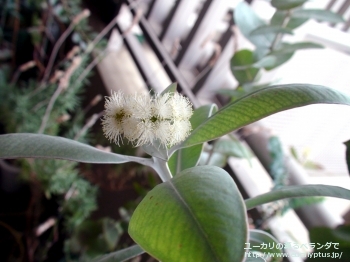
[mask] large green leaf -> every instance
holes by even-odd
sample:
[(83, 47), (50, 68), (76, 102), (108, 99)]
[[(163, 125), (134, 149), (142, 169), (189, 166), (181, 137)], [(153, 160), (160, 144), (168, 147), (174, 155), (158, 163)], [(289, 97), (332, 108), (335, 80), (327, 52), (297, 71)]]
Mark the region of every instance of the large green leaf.
[(292, 44), (287, 43), (283, 43), (279, 45), (278, 49), (275, 50), (269, 53), (258, 61), (253, 64), (252, 66), (258, 68), (264, 68), (267, 70), (271, 70), (277, 67), (291, 59), (294, 54), (294, 52), (300, 50), (304, 49), (319, 48), (323, 48), (323, 46), (319, 44), (310, 42), (301, 42)]
[(305, 18), (309, 19), (311, 18), (323, 21), (335, 23), (340, 23), (344, 22), (344, 20), (342, 16), (336, 13), (332, 12), (328, 10), (316, 9), (299, 9), (301, 10), (296, 10), (292, 13), (292, 17), (301, 18)]
[(259, 35), (252, 36), (251, 33), (258, 28), (267, 24), (259, 17), (258, 17), (254, 11), (246, 2), (243, 1), (237, 5), (234, 12), (234, 19), (235, 23), (238, 27), (243, 35), (252, 43), (257, 47), (268, 48), (270, 47), (274, 39), (275, 34), (271, 34)]
[(282, 43), (281, 47), (278, 49), (273, 51), (268, 55), (274, 55), (289, 54), (294, 52), (298, 50), (304, 49), (319, 48), (323, 48), (323, 46), (319, 44), (310, 42), (301, 42), (292, 44), (286, 43)]
[(271, 0), (271, 5), (277, 9), (280, 10), (286, 10), (290, 9), (295, 8), (302, 5), (309, 0)]
[(304, 84), (290, 84), (286, 85), (279, 85), (263, 88), (238, 99), (224, 107), (194, 130), (191, 134), (179, 147), (187, 147), (215, 139), (244, 126), (252, 123), (265, 117), (284, 110), (308, 105), (321, 103), (332, 104), (341, 104), (350, 105), (350, 97), (347, 96), (335, 90), (323, 86)]
[(8, 159), (19, 158), (51, 158), (62, 159), (80, 162), (91, 163), (122, 163), (130, 161), (126, 156), (105, 152), (91, 146), (72, 140), (61, 137), (50, 136), (46, 135), (23, 133), (16, 134), (0, 135), (0, 158)]
[(283, 188), (276, 190), (245, 200), (247, 210), (248, 210), (260, 205), (271, 202), (288, 198), (297, 197), (320, 196), (341, 198), (350, 200), (350, 190), (335, 186), (321, 185), (303, 185), (301, 186), (287, 186)]
[[(288, 11), (286, 11), (276, 10), (276, 11), (270, 21), (270, 25), (273, 26), (282, 26), (287, 16), (289, 16)], [(286, 25), (284, 25), (284, 27), (290, 29), (294, 29), (300, 26), (306, 22), (307, 20), (308, 22), (308, 18), (298, 18), (291, 16), (293, 17), (288, 18), (288, 21)]]
[(231, 69), (232, 73), (240, 85), (245, 85), (244, 84), (253, 82), (257, 75), (259, 71), (259, 69), (255, 68), (252, 67), (255, 61), (254, 59), (254, 55), (252, 51), (244, 49), (244, 50), (237, 51), (231, 59)]
[(271, 33), (275, 34), (280, 33), (286, 34), (293, 35), (293, 31), (291, 29), (279, 26), (275, 26), (266, 25), (262, 26), (261, 26), (251, 32), (250, 35), (253, 36), (267, 34), (271, 34)]
[(126, 261), (128, 260), (144, 253), (144, 251), (140, 246), (136, 245), (129, 247), (124, 249), (101, 256), (93, 260), (92, 262), (121, 262)]
[(136, 209), (130, 221), (129, 228), (129, 234), (144, 250), (160, 261), (172, 262), (204, 261), (217, 262), (225, 261), (229, 262), (242, 260), (244, 256), (244, 246), (247, 239), (247, 223), (246, 212), (242, 198), (234, 182), (227, 172), (217, 167), (209, 166), (199, 166), (185, 170), (172, 179), (157, 186), (149, 192)]
[[(173, 176), (185, 169), (196, 166), (199, 160), (202, 151), (203, 145), (199, 144), (188, 148), (182, 149), (177, 150), (170, 158), (168, 162), (168, 166)], [(214, 104), (208, 105), (197, 108), (194, 112), (190, 120), (193, 129), (197, 128), (200, 124), (206, 120), (217, 111), (217, 106)]]
[(283, 64), (289, 60), (291, 59), (294, 54), (294, 52), (290, 52), (292, 53), (277, 53), (269, 55), (268, 55), (264, 57), (253, 65), (255, 67), (261, 68), (265, 68), (267, 70), (271, 70)]

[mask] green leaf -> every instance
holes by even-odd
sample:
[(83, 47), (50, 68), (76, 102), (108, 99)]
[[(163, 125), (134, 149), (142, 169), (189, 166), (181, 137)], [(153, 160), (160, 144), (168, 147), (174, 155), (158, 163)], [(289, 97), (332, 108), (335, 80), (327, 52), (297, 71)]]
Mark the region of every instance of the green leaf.
[(204, 144), (200, 144), (187, 148), (177, 150), (171, 157), (168, 162), (168, 166), (170, 171), (173, 176), (177, 175), (181, 171), (191, 167), (193, 167), (197, 165), (202, 151), (203, 145)]
[(217, 167), (209, 166), (199, 166), (185, 170), (172, 179), (157, 186), (149, 192), (136, 209), (129, 224), (129, 234), (143, 249), (158, 260), (170, 262), (205, 261), (218, 261), (223, 262), (242, 261), (244, 254), (244, 245), (247, 240), (247, 231), (246, 212), (242, 198), (233, 180), (227, 172)]
[(199, 165), (203, 166), (205, 165), (216, 166), (222, 168), (227, 164), (227, 156), (220, 153), (212, 152), (202, 152), (198, 166)]
[(103, 234), (104, 239), (108, 247), (108, 250), (111, 251), (115, 250), (116, 246), (122, 235), (124, 233), (120, 223), (117, 222), (109, 218), (107, 218), (102, 220)]
[(347, 141), (344, 143), (346, 147), (346, 159), (349, 175), (350, 173), (350, 140), (348, 141)]
[(99, 255), (110, 251), (108, 246), (104, 237), (98, 237), (103, 235), (103, 219), (96, 220), (94, 221), (87, 219), (74, 228), (73, 233), (70, 238), (66, 243), (67, 247), (74, 252), (73, 250), (84, 250), (85, 256), (87, 258), (93, 258)]
[(350, 200), (350, 190), (345, 189), (340, 187), (324, 185), (303, 185), (301, 186), (288, 186), (252, 198), (245, 200), (247, 210), (248, 210), (260, 205), (271, 202), (288, 198), (297, 197), (320, 196), (341, 198)]
[(282, 54), (272, 55), (274, 58), (274, 63), (270, 64), (271, 65), (267, 65), (263, 68), (268, 71), (274, 69), (290, 60), (293, 57), (294, 53), (293, 51), (292, 53), (288, 53)]
[(223, 95), (231, 96), (233, 100), (235, 100), (250, 93), (260, 89), (271, 85), (271, 83), (258, 84), (254, 83), (249, 83), (234, 89), (220, 89), (216, 92)]
[(266, 87), (256, 91), (238, 99), (224, 107), (197, 128), (193, 130), (191, 134), (179, 147), (188, 147), (218, 138), (228, 133), (268, 116), (278, 112), (307, 105), (323, 103), (330, 104), (339, 104), (350, 105), (350, 98), (340, 92), (323, 86), (304, 84), (289, 84), (285, 85), (278, 85)]
[(55, 158), (87, 163), (124, 163), (130, 161), (125, 156), (112, 153), (105, 152), (91, 146), (72, 140), (61, 137), (50, 136), (46, 135), (23, 133), (15, 134), (0, 135), (0, 158), (6, 159), (21, 158)]
[[(264, 68), (267, 70), (271, 70), (281, 65), (291, 59), (295, 52), (288, 52), (294, 48), (304, 49), (307, 48), (306, 45), (303, 45), (292, 47), (288, 44), (284, 43), (282, 48), (272, 52), (267, 53), (263, 56), (259, 57), (258, 61), (252, 64), (246, 65), (239, 65), (231, 66), (231, 70), (232, 72), (236, 71), (240, 73), (241, 78), (246, 77), (244, 75), (242, 76), (242, 72), (252, 70), (255, 68)], [(247, 81), (239, 84), (243, 86), (241, 87), (254, 84), (253, 82), (248, 79), (244, 79)], [(321, 46), (316, 44), (309, 47), (310, 49), (315, 47), (319, 48)], [(255, 57), (261, 56), (254, 54), (254, 58)]]
[[(263, 256), (265, 259), (269, 259), (266, 257), (264, 257), (264, 253), (275, 254), (282, 254), (282, 249), (277, 249), (277, 244), (280, 244), (274, 237), (266, 232), (259, 230), (251, 229), (249, 232), (249, 238), (250, 248), (249, 252), (259, 252), (262, 258)], [(271, 261), (274, 262), (282, 261), (282, 256), (281, 258), (275, 257), (273, 257)], [(260, 261), (262, 261), (261, 258)]]
[(177, 84), (176, 82), (171, 84), (166, 88), (166, 89), (162, 91), (161, 95), (164, 95), (166, 93), (173, 93), (177, 91)]
[[(270, 25), (273, 26), (282, 26), (284, 21), (287, 16), (289, 15), (288, 12), (289, 11), (284, 11), (276, 10), (276, 11), (270, 21)], [(285, 26), (282, 27), (284, 27), (290, 29), (294, 29), (300, 26), (306, 22), (307, 20), (308, 22), (308, 18), (297, 18), (292, 16), (292, 17), (289, 18), (289, 20)]]
[(205, 105), (200, 107), (195, 110), (191, 118), (190, 119), (191, 125), (193, 129), (197, 128), (197, 127), (218, 111), (218, 108), (216, 104), (211, 104), (209, 105)]
[(237, 139), (234, 140), (232, 139), (221, 138), (214, 143), (214, 152), (220, 153), (228, 156), (232, 156), (238, 158), (249, 158), (253, 155), (252, 154), (249, 149), (245, 146)]
[(264, 57), (253, 65), (255, 67), (261, 68), (265, 68), (267, 70), (271, 70), (283, 64), (289, 60), (291, 59), (294, 54), (294, 52), (290, 52), (292, 53), (279, 53), (281, 54), (276, 53), (273, 55), (268, 55)]
[(230, 63), (231, 65), (231, 70), (234, 76), (241, 86), (242, 84), (253, 82), (257, 75), (259, 71), (257, 68), (253, 68), (252, 66), (254, 63), (254, 55), (252, 51), (248, 50), (241, 50), (237, 52), (236, 52), (232, 58)]
[(274, 188), (277, 188), (286, 185), (286, 181), (288, 174), (288, 172), (285, 166), (285, 159), (283, 150), (282, 145), (280, 139), (276, 136), (271, 136), (268, 141), (268, 146), (267, 144), (268, 151), (270, 155), (271, 161), (269, 168), (269, 172), (271, 176), (273, 179), (274, 184)]
[(301, 163), (301, 160), (295, 147), (293, 146), (290, 147), (290, 152), (293, 157), (294, 157), (297, 162)]
[(243, 35), (252, 43), (257, 47), (268, 48), (270, 47), (274, 39), (274, 34), (270, 34), (251, 36), (251, 32), (262, 26), (264, 26), (267, 24), (259, 17), (258, 17), (254, 11), (246, 2), (243, 1), (237, 5), (234, 12), (234, 19), (235, 23), (238, 27)]
[[(170, 158), (168, 162), (168, 166), (173, 176), (185, 169), (196, 166), (198, 163), (202, 151), (203, 145), (199, 144), (185, 149), (180, 149), (175, 152)], [(193, 129), (197, 128), (200, 124), (206, 120), (213, 114), (217, 111), (217, 106), (214, 104), (208, 105), (197, 108), (194, 112), (190, 120)]]
[(271, 0), (271, 5), (274, 7), (279, 10), (287, 10), (295, 8), (302, 5), (309, 0)]
[(128, 260), (144, 253), (144, 251), (140, 246), (136, 245), (129, 247), (112, 253), (101, 256), (93, 260), (92, 262), (121, 262), (126, 261)]
[(252, 36), (260, 35), (269, 34), (273, 33), (274, 34), (280, 33), (293, 35), (293, 31), (291, 29), (278, 26), (263, 25), (265, 26), (261, 26), (252, 31), (250, 34)]
[[(231, 100), (235, 100), (243, 96), (248, 94), (248, 93), (252, 92), (252, 91), (244, 89), (245, 88), (239, 87), (236, 89), (222, 89), (217, 91), (217, 93), (224, 95), (229, 96), (233, 99)], [(254, 89), (252, 88), (253, 92), (254, 91), (260, 88), (258, 87)]]
[(305, 18), (310, 19), (310, 18), (328, 22), (337, 23), (341, 23), (345, 21), (342, 16), (338, 14), (328, 10), (316, 9), (299, 9), (301, 10), (296, 10), (292, 13), (292, 17), (301, 18)]
[(298, 50), (304, 49), (317, 48), (323, 48), (323, 46), (322, 45), (310, 42), (301, 42), (293, 44), (283, 43), (282, 46), (278, 49), (273, 51), (268, 55), (274, 55), (289, 54)]

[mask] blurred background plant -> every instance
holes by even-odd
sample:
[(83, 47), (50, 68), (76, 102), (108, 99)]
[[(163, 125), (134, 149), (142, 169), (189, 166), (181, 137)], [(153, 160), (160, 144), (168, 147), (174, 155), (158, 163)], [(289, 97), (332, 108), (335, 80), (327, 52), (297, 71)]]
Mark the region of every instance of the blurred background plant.
[[(269, 173), (270, 173), (274, 183), (274, 186), (272, 190), (278, 189), (287, 185), (288, 185), (288, 171), (285, 165), (285, 161), (284, 157), (285, 155), (283, 151), (281, 142), (279, 138), (275, 136), (271, 136), (269, 140), (268, 148), (270, 155), (272, 161), (271, 161)], [(299, 198), (294, 198), (288, 199), (274, 203), (270, 204), (270, 213), (265, 215), (265, 220), (272, 216), (276, 214), (284, 215), (289, 209), (297, 209), (304, 206), (316, 204), (321, 202), (325, 199), (322, 197), (303, 197)]]
[(251, 7), (247, 3), (243, 2), (237, 5), (234, 14), (234, 20), (237, 27), (243, 36), (254, 46), (254, 50), (248, 49), (242, 49), (238, 50), (237, 45), (231, 60), (231, 71), (238, 83), (235, 89), (226, 89), (218, 90), (218, 93), (230, 96), (233, 101), (258, 89), (266, 87), (273, 83), (260, 83), (261, 74), (281, 66), (289, 61), (297, 51), (306, 49), (317, 48), (324, 48), (320, 44), (308, 41), (298, 42), (288, 42), (288, 36), (293, 35), (295, 30), (309, 20), (312, 19), (334, 23), (340, 23), (344, 22), (342, 16), (331, 11), (322, 9), (307, 9), (302, 6), (308, 1), (285, 1), (285, 4), (280, 1), (271, 1), (271, 5), (277, 9), (269, 21), (265, 21), (259, 17)]
[[(88, 24), (89, 10), (83, 10), (81, 1), (38, 0), (28, 1), (6, 0), (0, 7), (0, 133), (40, 133), (73, 139), (84, 143), (103, 144), (106, 140), (101, 140), (99, 134), (92, 135), (90, 129), (103, 115), (94, 108), (102, 99), (102, 94), (96, 94), (92, 99), (84, 97), (84, 88), (88, 82), (91, 70), (96, 63), (94, 58), (104, 54), (101, 50), (105, 50), (106, 42), (102, 37), (109, 31), (95, 34)], [(120, 210), (118, 222), (111, 218), (90, 219), (92, 212), (97, 209), (97, 185), (104, 187), (102, 176), (95, 177), (91, 166), (68, 161), (52, 160), (25, 159), (19, 161), (1, 162), (1, 204), (0, 227), (2, 248), (1, 261), (58, 261), (63, 258), (68, 261), (91, 258), (106, 252), (110, 252), (127, 244), (127, 239), (122, 245), (119, 241), (126, 231), (126, 224), (135, 205)], [(108, 183), (114, 180), (118, 183), (128, 183), (141, 195), (145, 193), (139, 188), (144, 188), (143, 182), (131, 182), (127, 180), (144, 174), (143, 169), (138, 171), (134, 166), (128, 166), (129, 170), (109, 167), (107, 172), (111, 173)], [(120, 180), (118, 174), (129, 173), (128, 179)], [(116, 151), (129, 150), (125, 147)], [(111, 150), (101, 146), (101, 150)], [(153, 187), (155, 182), (149, 181), (148, 181)]]
[[(219, 89), (217, 93), (224, 96), (228, 96), (231, 102), (258, 90), (269, 86), (276, 83), (260, 81), (264, 73), (275, 69), (285, 64), (300, 50), (316, 48), (324, 48), (320, 44), (308, 41), (298, 42), (290, 42), (288, 36), (292, 36), (295, 30), (311, 19), (316, 19), (321, 22), (330, 22), (335, 24), (344, 22), (342, 16), (331, 11), (322, 9), (309, 9), (302, 6), (308, 1), (271, 1), (271, 5), (276, 9), (271, 19), (266, 21), (259, 17), (250, 5), (244, 2), (239, 3), (235, 9), (233, 17), (236, 27), (235, 34), (241, 33), (252, 45), (253, 49), (239, 49), (239, 45), (236, 41), (234, 53), (230, 61), (230, 68), (233, 75), (237, 82), (237, 86), (229, 89)], [(267, 151), (270, 155), (270, 163), (267, 170), (272, 179), (274, 186), (272, 190), (289, 185), (289, 175), (285, 163), (285, 156), (280, 139), (276, 136), (271, 136), (268, 141), (267, 146)], [(249, 160), (251, 154), (244, 144), (241, 143), (239, 139), (235, 138), (235, 146), (233, 141), (225, 141), (219, 140), (208, 150), (209, 154), (204, 151), (202, 159), (202, 163), (217, 165), (223, 167), (226, 163), (227, 157), (230, 156), (245, 158)], [(262, 227), (266, 221), (276, 215), (283, 215), (290, 209), (297, 209), (304, 206), (316, 204), (321, 202), (325, 199), (321, 197), (306, 197), (302, 198), (297, 198), (270, 203), (261, 218), (256, 220), (255, 226), (258, 228)], [(322, 169), (320, 165), (309, 160), (306, 154), (299, 156), (295, 149), (291, 148), (291, 153), (296, 160), (306, 168), (313, 169)], [(243, 137), (245, 132), (240, 132)], [(225, 154), (222, 153), (224, 148)], [(236, 153), (232, 152), (233, 149)]]

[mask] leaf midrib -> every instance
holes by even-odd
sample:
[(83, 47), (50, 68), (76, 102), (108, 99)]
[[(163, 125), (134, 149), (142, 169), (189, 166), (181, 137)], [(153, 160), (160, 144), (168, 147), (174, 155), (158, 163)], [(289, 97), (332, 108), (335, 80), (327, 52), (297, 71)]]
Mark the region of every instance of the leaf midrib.
[(215, 251), (215, 249), (211, 244), (209, 240), (208, 236), (203, 228), (192, 211), (192, 210), (181, 195), (173, 183), (173, 181), (169, 181), (169, 184), (174, 191), (175, 193), (178, 197), (180, 201), (180, 202), (185, 208), (193, 219), (199, 230), (199, 231), (203, 236), (206, 241), (205, 241), (206, 243), (209, 247), (217, 261), (219, 262), (220, 260), (218, 256)]

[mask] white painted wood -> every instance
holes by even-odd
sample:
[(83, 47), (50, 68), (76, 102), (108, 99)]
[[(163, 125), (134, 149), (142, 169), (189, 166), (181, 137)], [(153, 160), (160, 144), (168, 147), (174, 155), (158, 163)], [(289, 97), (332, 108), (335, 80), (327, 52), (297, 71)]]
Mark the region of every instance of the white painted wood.
[(174, 42), (184, 38), (188, 33), (193, 25), (193, 22), (191, 22), (191, 17), (195, 15), (195, 10), (198, 5), (201, 1), (197, 0), (186, 1), (182, 0), (180, 3), (176, 11), (165, 35), (164, 34), (163, 43), (168, 51), (170, 52), (174, 44)]
[[(180, 65), (184, 70), (189, 69), (193, 69), (197, 64), (201, 62), (202, 56), (204, 52), (208, 52), (203, 45), (206, 39), (210, 34), (214, 33), (218, 25), (225, 15), (229, 9), (230, 5), (230, 1), (224, 0), (216, 0), (212, 2), (195, 35), (191, 36), (192, 40), (190, 45), (187, 50), (185, 55), (180, 63)], [(210, 54), (214, 50), (209, 50)]]

